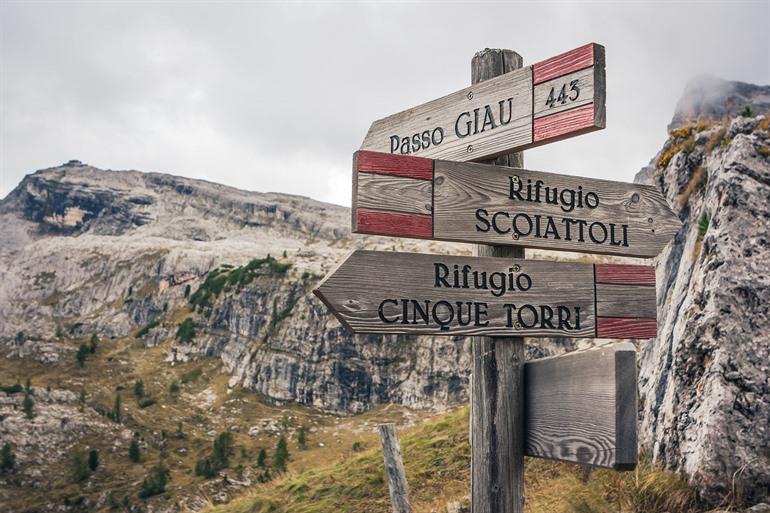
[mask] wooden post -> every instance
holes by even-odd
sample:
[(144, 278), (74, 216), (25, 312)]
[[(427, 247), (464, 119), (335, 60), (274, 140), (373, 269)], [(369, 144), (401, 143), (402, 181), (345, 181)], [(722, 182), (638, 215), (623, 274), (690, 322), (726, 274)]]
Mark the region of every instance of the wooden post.
[[(473, 339), (472, 397), (471, 420), (472, 457), (471, 470), (472, 492), (472, 513), (524, 513), (523, 481), (524, 412), (523, 367), (525, 356), (523, 337), (484, 337), (478, 336)], [(521, 67), (524, 61), (520, 55), (510, 50), (493, 50), (487, 49), (476, 54), (472, 61), (472, 85)], [(524, 258), (524, 249), (514, 247), (477, 245), (475, 255), (482, 256)], [(499, 157), (486, 163), (502, 166), (523, 167), (523, 156), (521, 151)]]
[(384, 460), (385, 470), (387, 476), (393, 513), (411, 513), (412, 511), (409, 499), (409, 490), (401, 455), (401, 451), (394, 423), (388, 423), (379, 425)]

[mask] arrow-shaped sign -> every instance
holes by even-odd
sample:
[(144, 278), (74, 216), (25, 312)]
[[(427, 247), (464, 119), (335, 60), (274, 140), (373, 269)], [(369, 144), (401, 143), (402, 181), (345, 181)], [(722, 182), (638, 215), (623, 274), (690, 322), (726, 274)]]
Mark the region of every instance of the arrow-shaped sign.
[(455, 161), (475, 161), (556, 141), (600, 129), (605, 128), (605, 87), (604, 46), (591, 43), (533, 65), (512, 71), (424, 104), (373, 122), (360, 149), (395, 154), (412, 154), (428, 157), (440, 157)]
[(656, 310), (655, 269), (647, 266), (597, 264), (368, 251), (359, 250), (354, 252), (334, 271), (325, 278), (314, 292), (352, 333), (459, 335), (500, 335), (534, 337), (651, 338), (656, 336)]
[(646, 257), (655, 257), (680, 228), (681, 223), (671, 210), (662, 194), (652, 186), (561, 175), (529, 170), (361, 151), (354, 156), (352, 217), (353, 231), (359, 233), (502, 245), (514, 245), (546, 249)]

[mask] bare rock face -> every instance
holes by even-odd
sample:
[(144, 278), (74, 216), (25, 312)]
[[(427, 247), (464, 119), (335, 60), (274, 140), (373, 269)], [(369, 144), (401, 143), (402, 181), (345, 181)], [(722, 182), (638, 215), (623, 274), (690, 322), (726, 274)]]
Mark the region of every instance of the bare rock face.
[(659, 337), (651, 344), (640, 345), (641, 447), (669, 469), (686, 473), (704, 501), (711, 504), (753, 504), (767, 496), (770, 480), (770, 300), (770, 138), (766, 117), (737, 117), (727, 122), (675, 130), (655, 161), (654, 173), (646, 173), (648, 181), (660, 187), (684, 224), (676, 238), (657, 259)]

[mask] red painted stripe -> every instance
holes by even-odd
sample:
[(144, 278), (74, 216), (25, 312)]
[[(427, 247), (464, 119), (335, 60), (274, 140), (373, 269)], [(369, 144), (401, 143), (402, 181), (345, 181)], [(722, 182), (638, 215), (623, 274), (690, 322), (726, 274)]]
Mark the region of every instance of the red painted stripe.
[(596, 278), (596, 283), (607, 284), (638, 285), (655, 285), (656, 281), (655, 268), (651, 266), (633, 265), (601, 264), (595, 264)]
[(590, 43), (533, 65), (533, 84), (537, 84), (594, 65), (594, 43)]
[(594, 103), (534, 120), (534, 142), (537, 142), (558, 137), (594, 126)]
[(657, 323), (656, 319), (642, 318), (619, 318), (597, 317), (597, 338), (632, 338), (636, 339), (653, 338), (657, 337)]
[(402, 155), (397, 155), (362, 150), (358, 152), (358, 171), (368, 173), (374, 173), (419, 179), (428, 180), (432, 180), (433, 176), (433, 160), (427, 158)]
[(359, 208), (356, 212), (356, 232), (379, 235), (400, 236), (422, 238), (432, 238), (432, 215), (398, 213)]

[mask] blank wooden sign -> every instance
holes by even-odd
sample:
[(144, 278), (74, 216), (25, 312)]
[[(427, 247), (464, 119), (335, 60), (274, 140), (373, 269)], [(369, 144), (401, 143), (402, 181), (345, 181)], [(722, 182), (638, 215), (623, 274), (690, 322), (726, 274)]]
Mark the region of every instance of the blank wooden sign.
[(353, 176), (352, 231), (359, 233), (500, 245), (509, 245), (558, 250), (646, 257), (655, 257), (680, 228), (681, 223), (669, 207), (664, 196), (655, 187), (511, 168), (363, 151), (354, 154)]
[(524, 365), (525, 395), (525, 455), (622, 470), (635, 469), (637, 462), (637, 406), (636, 353), (633, 345), (627, 342), (528, 362)]
[(401, 253), (359, 250), (354, 252), (313, 291), (352, 333), (459, 335), (511, 335), (532, 337), (651, 338), (656, 336), (655, 268), (646, 266), (597, 264), (480, 257)]
[(510, 72), (374, 122), (361, 145), (361, 149), (382, 152), (444, 158), (455, 161), (477, 161), (605, 128), (605, 89), (604, 46), (591, 43), (533, 65)]

